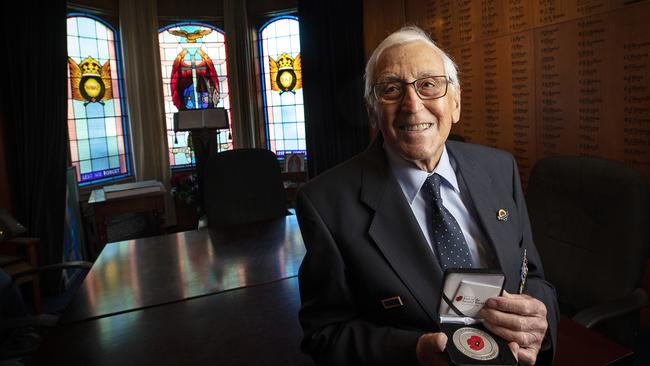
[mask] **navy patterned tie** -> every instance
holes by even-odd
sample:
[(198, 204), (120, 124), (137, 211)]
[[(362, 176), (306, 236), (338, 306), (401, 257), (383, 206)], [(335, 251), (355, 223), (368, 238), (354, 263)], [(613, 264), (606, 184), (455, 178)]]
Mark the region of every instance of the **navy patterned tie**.
[(437, 255), (442, 269), (453, 268), (472, 268), (472, 262), (468, 247), (459, 224), (447, 209), (443, 206), (440, 191), (441, 176), (436, 173), (427, 178), (425, 185), (428, 189), (432, 199), (433, 221), (433, 234), (431, 238), (432, 244)]

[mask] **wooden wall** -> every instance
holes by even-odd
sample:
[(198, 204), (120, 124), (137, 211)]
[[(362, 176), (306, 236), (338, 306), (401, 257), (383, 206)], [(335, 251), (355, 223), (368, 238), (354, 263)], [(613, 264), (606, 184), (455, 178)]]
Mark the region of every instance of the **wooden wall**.
[[(365, 37), (367, 54), (390, 32), (399, 28), (401, 20), (418, 25), (430, 33), (435, 41), (450, 53), (459, 66), (462, 92), (461, 121), (453, 131), (471, 142), (502, 148), (516, 155), (525, 182), (533, 165), (537, 160), (550, 155), (592, 155), (622, 162), (637, 169), (650, 178), (650, 19), (650, 1), (600, 0), (480, 0), (403, 0), (401, 14), (392, 1), (365, 1)], [(394, 21), (383, 22), (390, 13)]]

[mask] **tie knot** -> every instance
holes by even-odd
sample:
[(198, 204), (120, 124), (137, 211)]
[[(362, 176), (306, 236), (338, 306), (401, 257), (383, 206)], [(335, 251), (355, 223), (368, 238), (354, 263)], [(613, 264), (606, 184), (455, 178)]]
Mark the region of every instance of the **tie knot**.
[(440, 198), (440, 190), (441, 178), (440, 174), (434, 173), (427, 178), (426, 182), (432, 194), (432, 195), (435, 200), (439, 200)]

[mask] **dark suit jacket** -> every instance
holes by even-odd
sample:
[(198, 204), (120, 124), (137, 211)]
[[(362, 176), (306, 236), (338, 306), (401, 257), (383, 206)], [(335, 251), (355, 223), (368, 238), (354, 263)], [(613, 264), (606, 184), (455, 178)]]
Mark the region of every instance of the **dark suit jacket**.
[[(415, 347), (419, 336), (426, 332), (438, 331), (438, 310), (443, 273), (418, 224), (401, 189), (388, 164), (379, 138), (368, 150), (352, 159), (318, 176), (303, 187), (297, 195), (296, 211), (307, 252), (300, 269), (299, 277), (302, 306), (299, 316), (305, 335), (301, 348), (320, 364), (337, 365), (416, 365)], [(496, 149), (459, 142), (447, 141), (446, 147), (457, 163), (457, 174), (461, 175), (473, 201), (478, 218), (498, 264), (506, 277), (505, 289), (512, 294), (517, 292), (523, 251), (527, 250), (529, 272), (526, 292), (545, 303), (548, 311), (549, 330), (537, 363), (550, 362), (555, 348), (556, 328), (559, 313), (554, 289), (544, 278), (539, 256), (533, 244), (530, 226), (516, 162), (510, 154)], [(384, 310), (381, 300), (400, 295), (404, 306)], [(507, 221), (497, 221), (497, 211), (502, 208), (510, 213)]]

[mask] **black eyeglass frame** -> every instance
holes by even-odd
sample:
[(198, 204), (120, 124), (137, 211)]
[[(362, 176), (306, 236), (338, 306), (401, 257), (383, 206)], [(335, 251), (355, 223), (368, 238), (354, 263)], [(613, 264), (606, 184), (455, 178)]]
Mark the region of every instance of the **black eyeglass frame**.
[[(394, 104), (401, 103), (406, 93), (406, 89), (407, 85), (411, 85), (413, 88), (417, 96), (422, 100), (431, 100), (438, 99), (443, 97), (447, 95), (449, 85), (451, 81), (447, 75), (432, 75), (416, 79), (413, 81), (408, 83), (402, 80), (388, 81), (384, 82), (374, 83), (372, 88), (375, 99), (381, 104)], [(443, 94), (439, 96), (433, 97), (423, 97), (418, 90), (415, 85), (419, 81), (431, 78), (444, 78), (445, 82), (445, 89)], [(381, 98), (377, 95), (377, 86), (393, 83), (398, 82), (403, 86), (403, 92), (401, 96), (397, 99), (393, 101), (388, 101)]]

